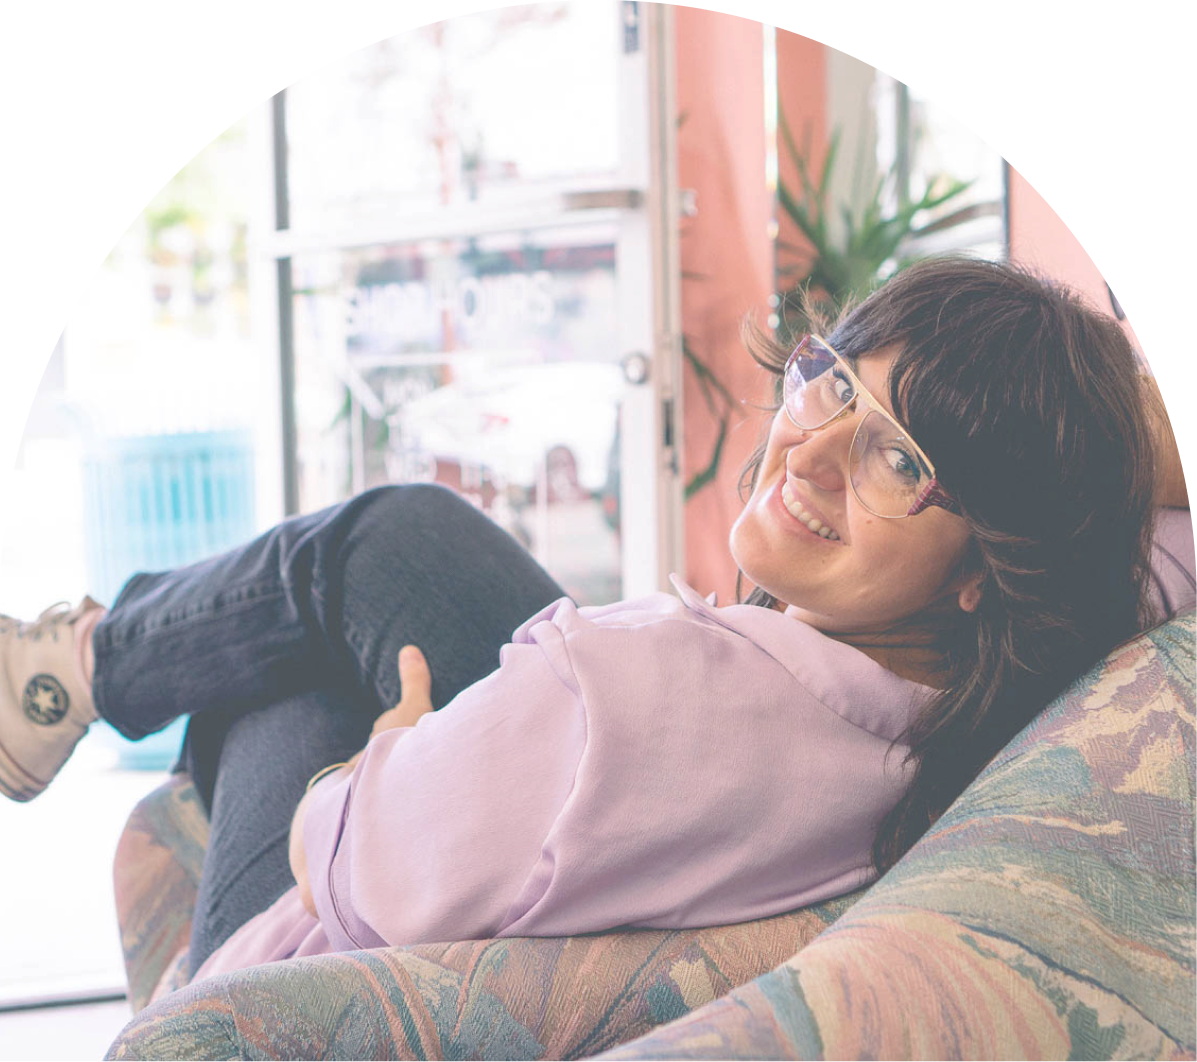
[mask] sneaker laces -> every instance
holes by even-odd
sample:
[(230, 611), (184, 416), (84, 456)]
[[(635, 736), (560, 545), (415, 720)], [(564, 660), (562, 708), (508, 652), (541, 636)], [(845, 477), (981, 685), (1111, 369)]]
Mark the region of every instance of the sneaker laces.
[(72, 608), (69, 601), (63, 600), (50, 605), (41, 612), (35, 621), (22, 621), (16, 617), (0, 613), (0, 635), (15, 633), (17, 638), (38, 641), (48, 634), (57, 640), (58, 628), (75, 622), (87, 611), (98, 606), (97, 602), (85, 595), (76, 607)]

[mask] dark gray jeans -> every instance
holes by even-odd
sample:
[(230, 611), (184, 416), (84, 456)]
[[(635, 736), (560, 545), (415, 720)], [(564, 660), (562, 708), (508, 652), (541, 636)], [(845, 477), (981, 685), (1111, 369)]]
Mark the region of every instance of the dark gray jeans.
[(520, 623), (565, 592), (518, 543), (463, 499), (437, 484), (380, 487), (323, 511), (290, 519), (243, 547), (170, 572), (137, 574), (128, 582), (95, 632), (94, 700), (99, 714), (125, 736), (137, 739), (184, 715), (191, 716), (180, 764), (190, 772), (210, 813), (211, 831), (193, 923), (190, 958), (192, 972), (235, 930), (294, 885), (286, 854), (290, 819), (312, 773), (363, 748), (375, 717), (401, 699), (396, 655), (408, 642), (420, 646), (431, 668), (433, 705), (438, 708), (498, 666), (499, 650)]

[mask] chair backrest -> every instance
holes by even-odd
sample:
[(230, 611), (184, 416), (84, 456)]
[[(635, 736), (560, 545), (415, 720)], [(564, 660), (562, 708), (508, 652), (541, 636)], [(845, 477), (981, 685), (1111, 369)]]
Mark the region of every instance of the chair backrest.
[(907, 856), (841, 919), (781, 968), (603, 1058), (625, 1058), (1192, 1058), (1197, 1050), (1194, 876), (1194, 615), (1191, 611), (1121, 648), (1072, 686), (1010, 743)]
[[(1194, 1051), (1193, 614), (1137, 639), (1077, 682), (1010, 744), (894, 870), (868, 891), (775, 919), (683, 933), (644, 930), (573, 938), (502, 940), (387, 949), (279, 963), (193, 985), (150, 1006), (123, 1032), (111, 1057), (200, 1057), (272, 1054), (287, 1057), (578, 1057), (592, 1055), (662, 1025), (609, 1057), (1054, 1057), (1183, 1056)], [(184, 789), (162, 794), (159, 810), (193, 812)], [(189, 830), (159, 824), (157, 830), (188, 840)]]

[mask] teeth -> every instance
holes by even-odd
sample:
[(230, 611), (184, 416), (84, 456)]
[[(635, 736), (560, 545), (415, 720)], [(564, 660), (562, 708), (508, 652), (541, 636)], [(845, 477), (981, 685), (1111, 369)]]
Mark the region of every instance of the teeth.
[(786, 482), (782, 485), (782, 496), (786, 509), (811, 531), (821, 537), (839, 541), (839, 535), (830, 527), (804, 509), (793, 497)]

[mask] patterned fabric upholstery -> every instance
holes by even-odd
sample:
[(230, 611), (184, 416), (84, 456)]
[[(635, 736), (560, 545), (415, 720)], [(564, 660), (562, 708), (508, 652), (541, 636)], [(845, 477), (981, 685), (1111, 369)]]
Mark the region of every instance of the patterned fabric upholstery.
[[(638, 930), (561, 939), (517, 939), (386, 949), (278, 963), (202, 982), (162, 997), (137, 1016), (110, 1050), (112, 1058), (571, 1058), (599, 1054), (611, 1058), (1007, 1057), (1194, 1057), (1194, 619), (1191, 613), (1127, 645), (1074, 685), (1008, 746), (904, 860), (869, 891), (793, 914), (736, 926), (681, 932)], [(167, 987), (197, 870), (194, 817), (197, 804), (178, 780), (138, 808), (117, 858), (118, 901), (134, 1000), (144, 1000), (159, 977)], [(170, 868), (162, 856), (181, 839), (185, 854)]]
[(126, 969), (129, 999), (135, 1013), (180, 982), (189, 939), (191, 914), (195, 903), (208, 836), (208, 821), (198, 794), (187, 775), (177, 774), (136, 806), (120, 839), (114, 861), (114, 889)]
[(812, 940), (862, 895), (863, 891), (785, 915), (730, 926), (680, 931), (630, 930), (565, 938), (521, 938), (380, 949), (271, 964), (181, 987), (190, 913), (194, 902), (207, 826), (196, 792), (186, 776), (176, 776), (135, 808), (117, 852), (117, 903), (135, 1018), (110, 1050), (113, 1058), (556, 1058), (589, 1056), (636, 1036), (708, 1002), (774, 967)]
[(1191, 612), (1125, 647), (1073, 686), (1009, 745), (918, 845), (843, 918), (784, 966), (640, 1040), (602, 1056), (610, 1059), (701, 1058), (1193, 1058), (1197, 1045), (1194, 966), (1194, 618)]

